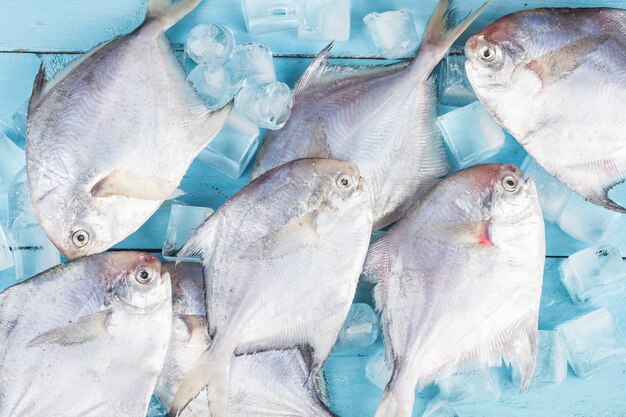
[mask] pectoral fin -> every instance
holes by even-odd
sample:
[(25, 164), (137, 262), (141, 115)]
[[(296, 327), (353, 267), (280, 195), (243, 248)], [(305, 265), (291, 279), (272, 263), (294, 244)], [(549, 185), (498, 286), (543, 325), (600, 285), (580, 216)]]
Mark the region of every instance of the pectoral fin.
[(527, 63), (526, 67), (534, 72), (541, 81), (543, 88), (548, 87), (570, 76), (584, 61), (585, 57), (596, 50), (609, 39), (609, 35), (593, 37), (589, 36), (580, 39), (572, 43), (557, 50), (548, 53), (534, 60)]
[(168, 199), (175, 195), (177, 190), (177, 185), (167, 180), (160, 178), (148, 176), (142, 176), (136, 173), (127, 171), (113, 171), (94, 185), (91, 190), (91, 194), (95, 197), (100, 197), (123, 196), (136, 199), (160, 201)]
[(491, 241), (490, 230), (490, 220), (482, 220), (480, 221), (461, 222), (455, 223), (429, 224), (421, 231), (426, 239), (437, 241), (450, 242), (458, 246), (473, 246), (477, 245), (487, 247), (492, 247), (496, 245)]
[(31, 347), (49, 343), (63, 345), (65, 346), (70, 345), (79, 344), (99, 339), (105, 339), (109, 337), (108, 330), (108, 324), (111, 314), (110, 310), (105, 310), (78, 319), (67, 326), (51, 330), (40, 335), (29, 342), (26, 347)]

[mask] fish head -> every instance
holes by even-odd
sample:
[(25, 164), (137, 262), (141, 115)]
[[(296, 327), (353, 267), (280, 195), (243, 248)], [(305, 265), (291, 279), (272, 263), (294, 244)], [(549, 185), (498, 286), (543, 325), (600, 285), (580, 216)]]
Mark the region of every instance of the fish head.
[(483, 218), (493, 221), (506, 221), (511, 218), (518, 222), (523, 218), (535, 215), (539, 210), (539, 205), (535, 185), (531, 179), (525, 179), (522, 171), (514, 165), (508, 164), (490, 164), (477, 166), (469, 169), (470, 187), (474, 189), (481, 201), (480, 208), (483, 213)]
[(104, 260), (102, 265), (104, 284), (108, 291), (110, 300), (131, 310), (140, 310), (144, 312), (152, 311), (165, 303), (171, 303), (171, 291), (170, 276), (168, 272), (162, 271), (161, 262), (153, 255), (137, 252), (112, 252), (101, 255)]

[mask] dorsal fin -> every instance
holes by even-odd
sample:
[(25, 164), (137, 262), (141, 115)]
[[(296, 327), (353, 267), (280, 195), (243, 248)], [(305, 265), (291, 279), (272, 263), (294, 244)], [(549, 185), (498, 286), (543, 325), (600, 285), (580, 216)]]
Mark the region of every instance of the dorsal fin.
[(161, 21), (167, 30), (195, 8), (203, 0), (181, 0), (177, 1), (171, 0), (148, 0), (148, 3), (146, 16), (147, 16), (146, 20), (155, 19)]
[(328, 66), (328, 61), (330, 57), (330, 52), (335, 43), (332, 42), (324, 48), (316, 57), (308, 67), (298, 81), (294, 89), (293, 94), (295, 95), (318, 83)]
[(44, 95), (44, 90), (46, 86), (46, 73), (44, 61), (42, 60), (38, 71), (34, 81), (31, 96), (29, 101), (28, 110), (29, 115), (39, 104)]

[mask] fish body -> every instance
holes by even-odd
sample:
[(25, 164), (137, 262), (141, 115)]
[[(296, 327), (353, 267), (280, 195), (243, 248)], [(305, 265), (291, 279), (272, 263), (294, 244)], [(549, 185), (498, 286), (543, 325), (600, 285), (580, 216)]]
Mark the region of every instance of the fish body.
[(455, 174), (441, 182), (414, 207), (409, 214), (370, 247), (364, 267), (364, 275), (376, 284), (374, 291), (376, 306), (380, 310), (388, 357), (393, 359), (394, 370), (376, 414), (377, 417), (411, 416), (416, 386), (421, 387), (453, 371), (459, 365), (469, 363), (482, 367), (500, 365), (502, 358), (520, 368), (524, 388), (529, 384), (535, 364), (537, 328), (545, 252), (544, 225), (535, 188), (531, 180), (526, 181), (518, 169), (510, 165), (484, 165), (470, 168)]
[(217, 133), (228, 115), (229, 107), (211, 114), (187, 81), (182, 67), (177, 60), (164, 31), (198, 4), (200, 0), (185, 0), (170, 5), (168, 0), (150, 0), (145, 22), (131, 33), (114, 39), (96, 48), (46, 82), (43, 66), (37, 76), (29, 106), (26, 147), (28, 179), (32, 202), (43, 229), (60, 251), (69, 259), (102, 252), (125, 238), (140, 227), (158, 208), (163, 201), (174, 196), (185, 172), (195, 157)]
[(359, 166), (372, 191), (375, 229), (381, 228), (399, 219), (419, 197), (450, 171), (443, 146), (442, 137), (436, 125), (437, 101), (435, 82), (432, 72), (454, 41), (485, 7), (454, 28), (446, 29), (448, 0), (441, 0), (432, 16), (423, 42), (417, 56), (409, 65), (401, 64), (390, 66), (355, 68), (328, 65), (330, 46), (321, 52), (303, 75), (294, 91), (294, 102), (290, 118), (282, 129), (270, 132), (264, 140), (256, 159), (253, 178), (272, 168), (298, 158), (317, 157), (334, 158), (353, 162)]
[(209, 332), (213, 339), (211, 347), (200, 357), (192, 372), (183, 381), (173, 402), (171, 414), (175, 415), (207, 385), (212, 417), (227, 417), (230, 363), (232, 356), (267, 350), (276, 350), (300, 347), (311, 350), (311, 368), (316, 374), (330, 352), (351, 304), (367, 250), (372, 224), (372, 216), (369, 193), (357, 167), (350, 162), (314, 158), (294, 161), (271, 170), (255, 180), (222, 206), (197, 229), (179, 254), (179, 260), (198, 253), (203, 259)]
[[(269, 351), (235, 357), (232, 361), (231, 380), (229, 395), (229, 409), (230, 415), (241, 417), (297, 416), (304, 417), (332, 416), (321, 399), (325, 396), (323, 379), (309, 378), (310, 371), (303, 356), (297, 348), (280, 351)], [(205, 295), (201, 264), (182, 263), (174, 267), (170, 264), (165, 264), (164, 269), (168, 271), (172, 277), (173, 305), (173, 315), (172, 334), (164, 367), (156, 386), (155, 392), (168, 410), (182, 380), (205, 350), (209, 348), (211, 343), (206, 322)], [(190, 403), (180, 415), (184, 417), (207, 417), (211, 415), (209, 410), (205, 391)]]
[(170, 333), (171, 319), (171, 291), (169, 275), (161, 273), (159, 261), (154, 256), (133, 252), (99, 254), (53, 268), (7, 289), (0, 294), (0, 417), (26, 416), (35, 417), (144, 417), (158, 376), (162, 368)]
[(521, 143), (531, 156), (550, 173), (574, 191), (593, 203), (620, 212), (626, 212), (623, 207), (608, 198), (609, 190), (626, 179), (626, 122), (624, 116), (626, 97), (626, 10), (603, 8), (578, 9), (548, 8), (515, 13), (501, 18), (468, 40), (466, 47), (468, 77), (478, 97), (487, 111)]

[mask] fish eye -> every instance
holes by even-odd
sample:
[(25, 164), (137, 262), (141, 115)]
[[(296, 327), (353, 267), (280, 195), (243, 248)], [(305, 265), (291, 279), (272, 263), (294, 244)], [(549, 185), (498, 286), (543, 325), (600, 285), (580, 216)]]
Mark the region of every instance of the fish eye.
[(513, 192), (517, 190), (519, 185), (518, 179), (515, 176), (511, 175), (506, 175), (506, 176), (502, 178), (501, 183), (504, 189), (509, 192)]
[(141, 269), (136, 276), (136, 280), (141, 284), (146, 284), (152, 281), (153, 275), (149, 270), (145, 269)]
[(480, 48), (478, 52), (478, 55), (481, 60), (485, 62), (491, 62), (495, 59), (496, 55), (496, 51), (493, 45), (487, 44)]
[(336, 181), (337, 186), (341, 189), (347, 189), (351, 187), (353, 183), (353, 179), (349, 176), (344, 174), (338, 177)]
[(72, 241), (75, 246), (80, 248), (83, 247), (88, 244), (90, 240), (90, 236), (88, 232), (86, 231), (81, 229), (73, 233), (72, 237)]

